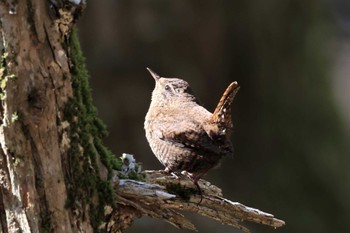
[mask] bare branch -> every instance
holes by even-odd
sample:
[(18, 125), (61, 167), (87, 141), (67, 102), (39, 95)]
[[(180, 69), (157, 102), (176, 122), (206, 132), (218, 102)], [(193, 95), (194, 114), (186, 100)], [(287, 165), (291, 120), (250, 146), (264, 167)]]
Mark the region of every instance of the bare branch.
[(199, 204), (201, 198), (198, 194), (193, 182), (183, 177), (178, 178), (171, 176), (163, 171), (146, 171), (146, 182), (135, 181), (126, 179), (116, 180), (117, 189), (117, 203), (135, 208), (135, 212), (164, 220), (179, 228), (184, 228), (192, 230), (196, 230), (195, 226), (184, 216), (178, 212), (179, 210), (196, 213), (216, 220), (224, 224), (230, 225), (246, 232), (250, 230), (240, 224), (244, 221), (247, 221), (267, 225), (275, 228), (283, 226), (285, 222), (276, 218), (271, 214), (246, 206), (242, 204), (225, 199), (222, 195), (221, 189), (204, 180), (200, 180), (199, 184), (202, 190), (203, 198), (202, 202)]

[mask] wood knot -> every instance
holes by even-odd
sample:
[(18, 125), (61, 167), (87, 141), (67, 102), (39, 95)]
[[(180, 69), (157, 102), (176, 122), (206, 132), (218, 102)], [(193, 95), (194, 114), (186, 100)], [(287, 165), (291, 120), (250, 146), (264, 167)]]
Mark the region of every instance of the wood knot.
[(36, 88), (32, 88), (34, 89), (31, 89), (27, 96), (27, 101), (29, 105), (30, 108), (35, 110), (37, 111), (41, 111), (44, 109), (45, 105), (45, 97), (42, 91), (41, 91)]

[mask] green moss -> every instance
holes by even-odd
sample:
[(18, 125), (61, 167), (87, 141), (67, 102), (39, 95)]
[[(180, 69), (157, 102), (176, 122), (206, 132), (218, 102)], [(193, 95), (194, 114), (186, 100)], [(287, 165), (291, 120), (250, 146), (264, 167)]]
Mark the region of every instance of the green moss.
[(16, 167), (21, 163), (21, 159), (19, 158), (15, 158), (14, 163), (13, 162), (14, 167)]
[(181, 198), (186, 201), (190, 201), (189, 200), (192, 195), (198, 194), (198, 190), (191, 188), (185, 187), (179, 184), (170, 184), (166, 185), (166, 190), (170, 193), (171, 193), (175, 194)]
[(17, 112), (13, 112), (15, 113), (12, 113), (11, 118), (11, 123), (13, 123), (19, 119), (19, 116)]
[[(70, 168), (67, 176), (70, 180), (70, 184), (68, 190), (68, 198), (66, 202), (66, 206), (73, 209), (78, 202), (84, 210), (88, 204), (90, 212), (84, 215), (89, 217), (95, 231), (98, 232), (98, 227), (104, 216), (104, 205), (108, 205), (114, 206), (114, 193), (110, 183), (113, 172), (114, 164), (117, 164), (115, 156), (102, 144), (102, 138), (108, 134), (105, 126), (97, 116), (97, 112), (92, 102), (91, 91), (89, 84), (89, 76), (85, 64), (85, 59), (82, 54), (78, 40), (76, 31), (74, 29), (71, 36), (71, 52), (70, 56), (72, 67), (71, 66), (72, 84), (74, 92), (74, 96), (66, 105), (64, 111), (64, 116), (70, 125), (70, 148), (68, 152), (68, 163)], [(108, 177), (107, 181), (102, 180), (99, 175), (99, 171), (98, 160), (100, 159), (108, 171)]]
[(7, 64), (8, 54), (6, 51), (0, 58), (0, 100), (5, 100), (6, 98), (6, 94), (5, 90), (7, 85), (7, 82), (12, 79), (14, 79), (17, 77), (13, 74), (9, 73), (9, 72), (7, 68)]
[(145, 174), (141, 172), (142, 173), (138, 172), (137, 171), (139, 170), (138, 165), (136, 165), (135, 170), (132, 171), (128, 173), (128, 174), (127, 178), (130, 179), (140, 181), (145, 181)]
[[(64, 117), (63, 121), (69, 121), (70, 141), (70, 148), (68, 152), (68, 170), (66, 175), (69, 179), (68, 196), (66, 203), (66, 208), (76, 208), (78, 203), (84, 209), (89, 209), (89, 213), (84, 215), (89, 217), (95, 232), (99, 232), (98, 227), (104, 219), (104, 207), (107, 205), (114, 207), (114, 191), (110, 182), (116, 171), (121, 171), (123, 163), (121, 158), (117, 158), (113, 153), (104, 146), (102, 140), (108, 133), (106, 127), (98, 116), (96, 109), (93, 105), (92, 100), (91, 89), (89, 85), (89, 76), (85, 64), (85, 59), (82, 53), (78, 40), (77, 33), (73, 29), (70, 41), (71, 45), (71, 52), (70, 57), (72, 66), (71, 67), (72, 83), (74, 94), (73, 98), (69, 100), (64, 109)], [(102, 180), (99, 175), (99, 159), (103, 164), (108, 172), (107, 180)], [(140, 180), (144, 176), (136, 172), (129, 172), (126, 178), (136, 179)], [(138, 163), (135, 168), (139, 169)]]
[(4, 100), (6, 97), (5, 93), (5, 89), (7, 81), (6, 75), (7, 77), (8, 73), (6, 65), (6, 60), (8, 56), (8, 53), (6, 52), (4, 52), (2, 56), (0, 58), (0, 100)]

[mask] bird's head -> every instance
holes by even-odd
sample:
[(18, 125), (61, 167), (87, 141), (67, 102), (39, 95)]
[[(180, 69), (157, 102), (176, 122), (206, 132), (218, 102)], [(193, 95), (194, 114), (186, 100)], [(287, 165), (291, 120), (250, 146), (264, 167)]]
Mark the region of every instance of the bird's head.
[(167, 78), (161, 77), (153, 71), (151, 69), (147, 68), (151, 75), (154, 79), (156, 83), (155, 88), (152, 94), (152, 103), (157, 105), (168, 106), (175, 102), (179, 101), (183, 103), (190, 102), (197, 102), (196, 98), (188, 83), (182, 79), (174, 78)]

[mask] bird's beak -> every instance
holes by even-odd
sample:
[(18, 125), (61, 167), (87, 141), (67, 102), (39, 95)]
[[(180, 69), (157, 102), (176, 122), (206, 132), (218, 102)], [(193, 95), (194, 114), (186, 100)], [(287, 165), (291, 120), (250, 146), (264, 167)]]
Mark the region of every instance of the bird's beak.
[(149, 68), (147, 66), (146, 68), (154, 79), (156, 80), (154, 81), (158, 81), (160, 78), (161, 77)]

